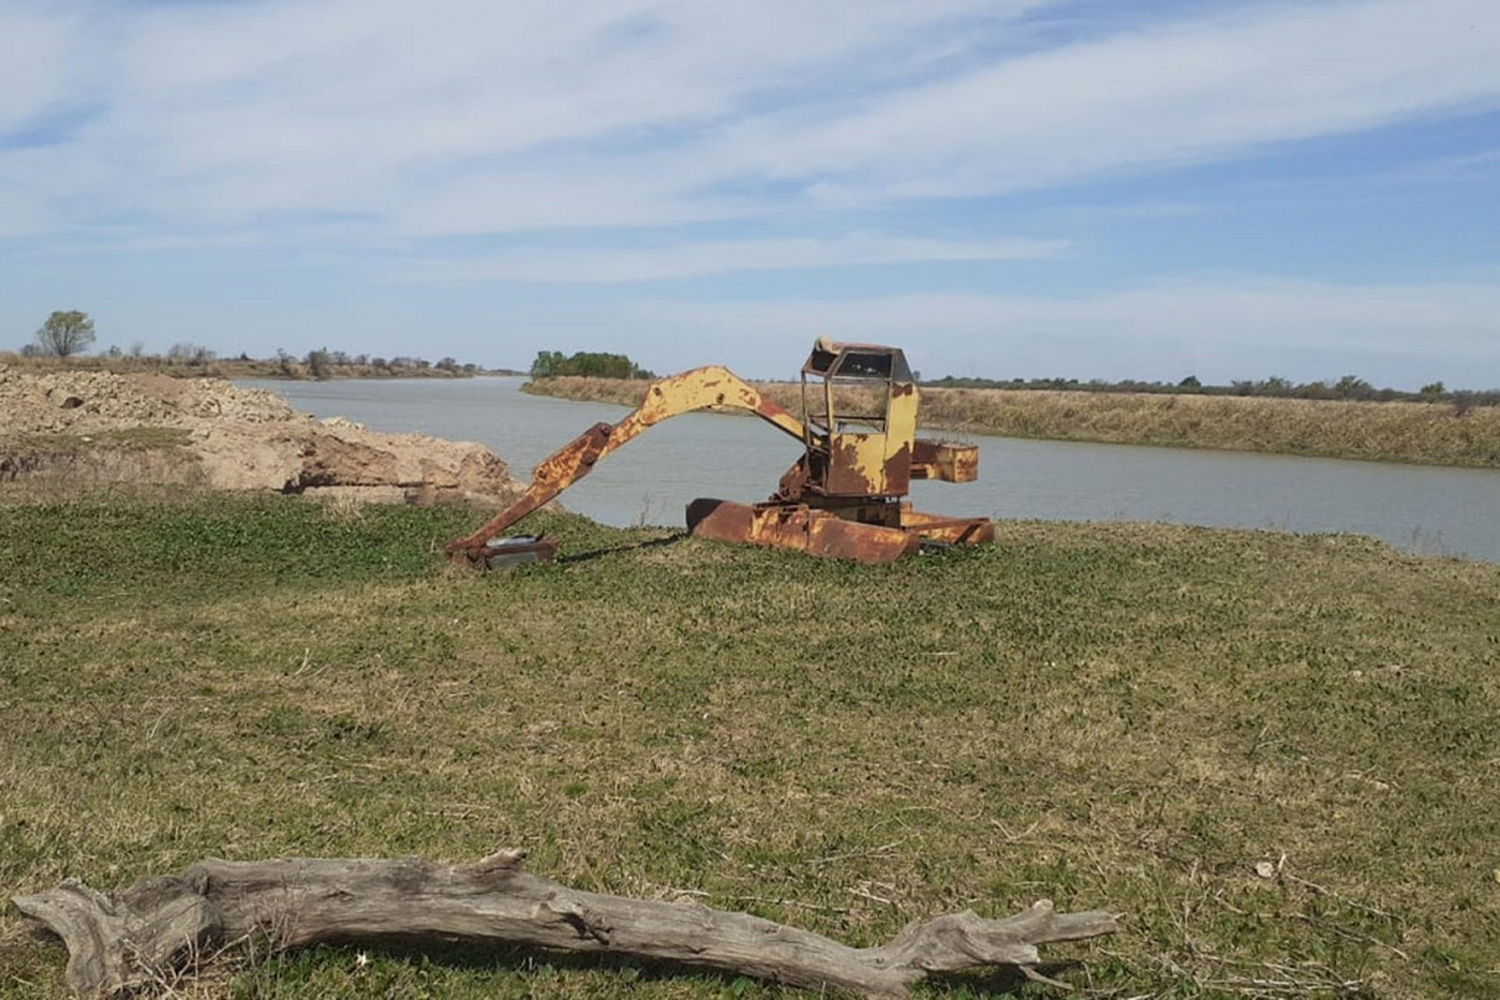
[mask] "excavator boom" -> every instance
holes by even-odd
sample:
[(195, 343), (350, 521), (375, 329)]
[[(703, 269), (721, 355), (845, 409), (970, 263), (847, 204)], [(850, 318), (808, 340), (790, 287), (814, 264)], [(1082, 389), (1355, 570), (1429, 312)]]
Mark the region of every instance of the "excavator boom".
[(491, 541), (587, 475), (598, 461), (644, 432), (647, 428), (676, 415), (712, 407), (730, 407), (750, 412), (804, 443), (807, 436), (803, 423), (783, 408), (763, 397), (755, 388), (722, 366), (707, 366), (657, 380), (646, 388), (641, 406), (616, 424), (599, 423), (539, 463), (534, 469), (530, 487), (513, 504), (471, 534), (446, 545), (449, 556), (479, 562), (489, 558)]

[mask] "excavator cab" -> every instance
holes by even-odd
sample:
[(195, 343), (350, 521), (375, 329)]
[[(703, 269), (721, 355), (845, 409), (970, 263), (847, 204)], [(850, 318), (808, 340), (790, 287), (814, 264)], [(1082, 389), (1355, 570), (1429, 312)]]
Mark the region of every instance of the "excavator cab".
[(801, 370), (802, 400), (810, 476), (808, 487), (827, 497), (859, 497), (904, 496), (909, 490), (909, 458), (916, 431), (917, 389), (901, 349), (875, 345), (834, 343), (820, 337)]
[(842, 508), (846, 515), (866, 522), (895, 523), (899, 520), (888, 502), (907, 495), (912, 478), (969, 483), (977, 478), (978, 451), (975, 446), (916, 438), (919, 393), (902, 349), (880, 345), (833, 342), (820, 337), (801, 370), (803, 422), (806, 456), (782, 479), (781, 497), (817, 496), (823, 509)]
[(747, 411), (803, 442), (805, 450), (768, 500), (754, 505), (714, 499), (697, 499), (687, 506), (688, 529), (696, 536), (800, 550), (811, 554), (883, 563), (915, 552), (923, 545), (973, 545), (993, 540), (994, 526), (987, 518), (949, 518), (915, 512), (905, 498), (912, 478), (964, 482), (977, 478), (977, 447), (916, 438), (918, 390), (903, 353), (899, 348), (818, 339), (801, 371), (803, 415), (801, 421), (726, 369), (714, 365), (667, 377), (647, 387), (640, 407), (615, 425), (600, 423), (537, 465), (528, 492), (476, 532), (448, 544), (448, 553), (457, 561), (488, 566), (552, 557), (556, 543), (549, 539), (506, 540), (499, 535), (588, 473), (598, 461), (659, 421), (704, 407)]

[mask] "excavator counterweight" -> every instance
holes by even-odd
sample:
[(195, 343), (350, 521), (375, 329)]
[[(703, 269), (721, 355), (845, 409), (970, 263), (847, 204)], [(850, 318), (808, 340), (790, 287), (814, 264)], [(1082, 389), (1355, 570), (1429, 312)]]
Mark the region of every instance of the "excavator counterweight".
[[(833, 342), (819, 338), (802, 369), (802, 419), (797, 418), (724, 367), (710, 366), (670, 376), (647, 386), (641, 406), (616, 424), (599, 423), (537, 465), (529, 488), (514, 503), (471, 534), (448, 543), (447, 552), (455, 561), (491, 567), (553, 558), (556, 541), (539, 537), (501, 538), (503, 533), (589, 473), (597, 462), (656, 423), (680, 414), (707, 408), (731, 408), (750, 412), (803, 443), (804, 451), (768, 500), (753, 505), (715, 499), (696, 499), (687, 508), (687, 526), (694, 536), (799, 550), (818, 555), (878, 564), (916, 552), (923, 544), (976, 545), (994, 540), (994, 526), (987, 518), (948, 518), (915, 512), (905, 497), (914, 478), (966, 483), (977, 478), (977, 447), (915, 438), (918, 391), (901, 349), (876, 345)], [(842, 398), (835, 388), (856, 389), (855, 403)]]

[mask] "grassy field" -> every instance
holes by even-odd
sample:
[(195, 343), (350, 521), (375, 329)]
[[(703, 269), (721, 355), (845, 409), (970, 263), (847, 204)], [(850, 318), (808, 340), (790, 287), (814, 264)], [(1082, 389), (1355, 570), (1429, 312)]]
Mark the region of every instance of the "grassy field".
[[(104, 888), (179, 869), (203, 857), (422, 855), (463, 862), (507, 844), (529, 848), (532, 870), (584, 888), (743, 909), (858, 943), (881, 942), (908, 921), (966, 907), (997, 917), (1049, 896), (1065, 909), (1109, 908), (1125, 913), (1123, 935), (1048, 953), (1079, 964), (1048, 969), (1088, 996), (1500, 996), (1500, 566), (1405, 557), (1366, 539), (1146, 526), (1003, 523), (997, 546), (873, 568), (549, 518), (569, 558), (507, 574), (464, 575), (442, 562), (439, 543), (480, 519), (463, 509), (331, 506), (300, 499), (140, 493), (43, 498), (0, 491), (0, 882), (6, 896), (77, 877)], [(211, 976), (200, 993), (238, 997), (588, 997), (771, 997), (784, 991), (737, 979), (523, 953), (372, 951), (326, 948)], [(11, 907), (0, 911), (0, 995), (53, 997), (61, 992), (62, 948), (32, 936)], [(958, 979), (933, 985), (928, 996), (963, 997), (1025, 990), (1008, 980)]]
[[(1215, 396), (988, 389), (923, 388), (920, 419), (926, 429), (1026, 438), (1220, 449), (1500, 469), (1500, 407), (1466, 408), (1447, 403), (1357, 402)], [(637, 406), (644, 386), (640, 381), (562, 377), (528, 383), (527, 392)], [(766, 395), (794, 413), (801, 413), (800, 386), (789, 383), (760, 383)]]

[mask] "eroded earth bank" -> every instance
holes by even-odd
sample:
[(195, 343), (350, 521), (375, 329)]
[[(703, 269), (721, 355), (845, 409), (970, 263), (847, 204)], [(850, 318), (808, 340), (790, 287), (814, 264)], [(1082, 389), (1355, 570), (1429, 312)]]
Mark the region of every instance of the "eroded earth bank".
[(419, 434), (379, 433), (338, 417), (320, 420), (298, 411), (272, 392), (237, 387), (220, 378), (180, 379), (157, 375), (120, 375), (98, 372), (31, 373), (0, 366), (0, 480), (63, 478), (84, 483), (136, 482), (199, 485), (232, 490), (264, 490), (293, 493), (311, 490), (339, 490), (372, 500), (503, 502), (519, 491), (503, 461), (479, 443), (446, 441)]

